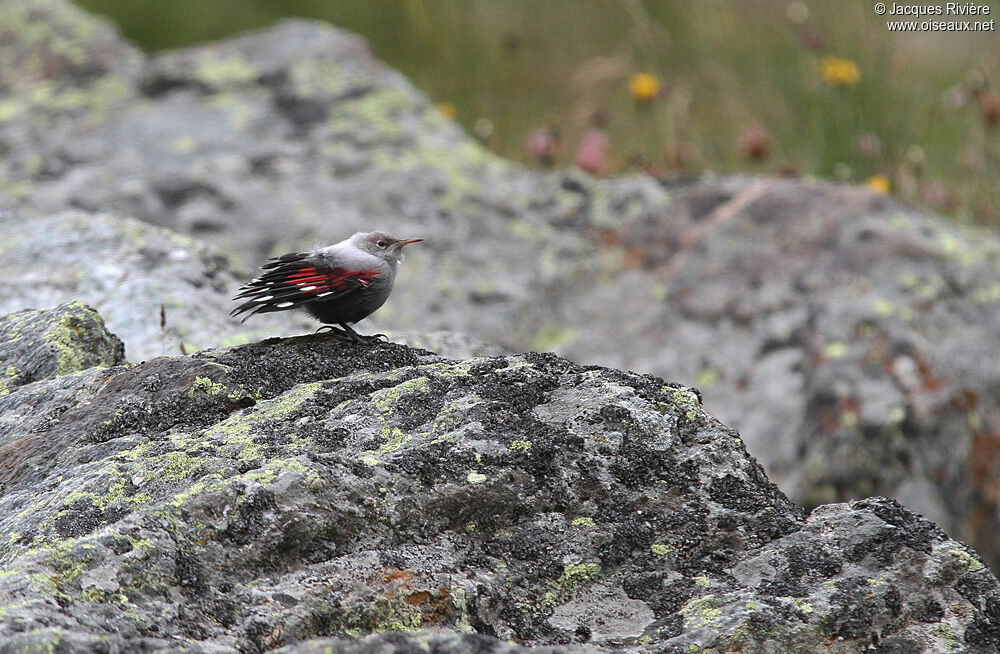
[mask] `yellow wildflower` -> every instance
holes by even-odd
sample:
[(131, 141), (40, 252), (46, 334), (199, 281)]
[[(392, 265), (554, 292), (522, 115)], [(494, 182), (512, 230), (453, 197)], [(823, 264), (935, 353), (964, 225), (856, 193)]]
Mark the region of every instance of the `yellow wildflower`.
[(833, 56), (825, 56), (820, 59), (820, 76), (824, 82), (832, 86), (848, 86), (853, 85), (859, 81), (860, 77), (860, 72), (857, 65), (851, 60)]
[(884, 175), (875, 175), (867, 179), (866, 183), (869, 188), (875, 192), (881, 194), (887, 194), (890, 189), (890, 182)]
[(452, 103), (445, 101), (437, 103), (437, 107), (438, 111), (446, 118), (449, 120), (454, 120), (457, 114), (455, 106)]
[(660, 90), (660, 82), (656, 77), (648, 73), (641, 73), (634, 73), (630, 78), (628, 83), (629, 91), (633, 98), (639, 102), (648, 102), (653, 100), (658, 94)]

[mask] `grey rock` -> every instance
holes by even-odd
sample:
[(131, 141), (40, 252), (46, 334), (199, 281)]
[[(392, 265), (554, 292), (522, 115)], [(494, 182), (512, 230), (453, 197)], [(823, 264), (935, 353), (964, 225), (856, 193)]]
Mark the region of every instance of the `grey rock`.
[(427, 630), (414, 633), (394, 633), (376, 634), (359, 639), (331, 638), (314, 639), (276, 650), (282, 654), (417, 654), (421, 653), (454, 654), (473, 652), (484, 654), (525, 654), (529, 652), (541, 654), (569, 653), (576, 652), (582, 654), (599, 651), (594, 648), (582, 646), (524, 647), (504, 642), (494, 638), (479, 635)]
[[(270, 316), (247, 327), (228, 317), (229, 299), (240, 282), (223, 256), (191, 238), (132, 219), (121, 219), (105, 214), (70, 211), (44, 217), (34, 217), (8, 207), (7, 221), (0, 220), (0, 242), (5, 256), (0, 257), (0, 313), (47, 307), (79, 299), (105, 314), (110, 329), (128, 342), (128, 353), (135, 361), (200, 349), (207, 346), (248, 342), (252, 338), (290, 331), (315, 330), (315, 325), (301, 317), (285, 316), (282, 320)], [(113, 366), (104, 353), (95, 351), (96, 361)], [(39, 314), (21, 314), (20, 323)], [(105, 338), (97, 332), (85, 337)], [(69, 372), (62, 364), (56, 365), (61, 372)], [(50, 314), (58, 323), (60, 313)]]
[[(996, 235), (962, 229), (868, 190), (813, 181), (718, 177), (660, 180), (640, 176), (598, 181), (576, 171), (538, 172), (503, 161), (473, 142), (398, 74), (377, 63), (358, 37), (315, 22), (295, 21), (223, 42), (145, 58), (120, 40), (100, 21), (52, 0), (27, 13), (24, 1), (0, 4), (0, 25), (9, 25), (0, 52), (4, 84), (12, 91), (0, 106), (0, 189), (23, 205), (49, 214), (72, 207), (132, 216), (206, 239), (234, 258), (245, 276), (261, 258), (376, 226), (427, 239), (407, 260), (392, 301), (376, 315), (372, 330), (450, 329), (513, 350), (550, 350), (579, 361), (649, 372), (701, 387), (711, 410), (739, 429), (779, 485), (807, 507), (874, 494), (899, 495), (1000, 565), (1000, 463), (995, 442), (1000, 429), (1000, 369), (995, 363), (1000, 331), (1000, 247)], [(103, 305), (112, 329), (133, 341)], [(50, 55), (59, 63), (53, 72), (41, 67)]]
[(567, 632), (576, 630), (583, 624), (590, 630), (590, 642), (597, 644), (613, 644), (620, 639), (637, 638), (641, 637), (646, 629), (655, 622), (656, 616), (647, 602), (637, 599), (631, 599), (620, 586), (611, 587), (601, 584), (595, 584), (582, 590), (570, 601), (555, 608), (548, 622), (553, 627)]
[(499, 346), (483, 342), (468, 335), (446, 330), (435, 330), (431, 331), (390, 331), (385, 334), (390, 340), (403, 343), (415, 348), (428, 350), (451, 359), (463, 359), (479, 357), (500, 356), (514, 353)]
[[(105, 76), (122, 71), (137, 71), (142, 58), (137, 49), (125, 43), (111, 24), (62, 0), (6, 0), (0, 8), (0, 27), (3, 37), (0, 42), (0, 88), (6, 96), (18, 96), (38, 89), (38, 85), (47, 81), (50, 86), (83, 86), (104, 80)], [(20, 101), (4, 105), (3, 119), (8, 119)], [(37, 101), (44, 102), (46, 98), (36, 97)]]
[(352, 344), (323, 333), (88, 371), (19, 386), (0, 400), (0, 650), (252, 652), (286, 647), (285, 652), (542, 651), (857, 651), (871, 646), (914, 652), (995, 652), (998, 648), (1000, 585), (975, 553), (893, 501), (882, 499), (822, 506), (806, 518), (766, 477), (734, 432), (705, 412), (693, 390), (650, 377), (535, 354), (450, 360), (392, 343)]
[(124, 363), (124, 345), (120, 339), (106, 329), (103, 319), (96, 311), (80, 302), (65, 303), (51, 310), (28, 310), (0, 316), (0, 394), (6, 394), (16, 387), (38, 380), (47, 379), (96, 367), (109, 367)]

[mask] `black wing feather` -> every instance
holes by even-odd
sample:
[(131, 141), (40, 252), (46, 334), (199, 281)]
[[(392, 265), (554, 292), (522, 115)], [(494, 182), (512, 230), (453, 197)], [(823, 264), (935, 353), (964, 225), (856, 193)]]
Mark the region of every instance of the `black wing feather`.
[(230, 313), (234, 317), (242, 315), (242, 321), (257, 313), (264, 313), (294, 309), (310, 302), (324, 302), (337, 299), (367, 286), (371, 279), (380, 273), (376, 270), (351, 270), (331, 266), (314, 253), (288, 253), (271, 259), (261, 267), (266, 272), (241, 287), (233, 300), (245, 300)]

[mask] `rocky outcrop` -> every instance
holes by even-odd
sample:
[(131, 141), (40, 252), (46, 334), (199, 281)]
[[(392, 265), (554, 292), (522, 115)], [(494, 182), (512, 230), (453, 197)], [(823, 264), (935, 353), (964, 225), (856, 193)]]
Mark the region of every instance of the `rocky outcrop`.
[[(0, 104), (0, 190), (46, 215), (72, 208), (128, 215), (208, 240), (247, 267), (262, 257), (375, 225), (428, 239), (409, 255), (393, 299), (377, 316), (377, 329), (448, 328), (519, 351), (551, 349), (574, 360), (658, 374), (702, 389), (709, 409), (736, 427), (779, 485), (806, 506), (876, 494), (892, 495), (978, 547), (993, 564), (1000, 559), (1000, 368), (992, 364), (1000, 336), (1000, 245), (994, 235), (967, 231), (863, 189), (810, 181), (715, 177), (664, 181), (641, 177), (597, 181), (576, 171), (537, 172), (498, 159), (469, 139), (399, 75), (378, 64), (357, 37), (319, 23), (296, 21), (217, 44), (146, 57), (121, 41), (105, 24), (58, 1), (13, 0), (0, 6), (0, 83), (8, 95)], [(224, 328), (214, 342), (207, 333), (185, 337), (196, 347), (222, 343)], [(114, 331), (125, 334), (109, 306), (79, 295), (106, 313)], [(222, 316), (229, 307), (203, 304), (204, 313)], [(173, 312), (181, 331), (189, 314)], [(145, 338), (157, 330), (154, 312)]]
[[(5, 329), (22, 331), (36, 320), (38, 310), (24, 307), (47, 307), (78, 297), (106, 314), (111, 329), (129, 342), (129, 357), (135, 361), (194, 351), (209, 346), (230, 346), (277, 334), (315, 331), (317, 323), (301, 314), (262, 315), (245, 325), (229, 317), (230, 299), (241, 282), (225, 257), (217, 251), (189, 237), (132, 219), (74, 211), (43, 217), (0, 205), (0, 240), (7, 255), (0, 258), (0, 312), (24, 309), (17, 323), (6, 328), (0, 325), (1, 340)], [(444, 331), (392, 332), (392, 338), (454, 357), (501, 354), (504, 350), (458, 333)], [(7, 368), (7, 379), (24, 376), (24, 371), (14, 372), (3, 364), (6, 350), (18, 355), (40, 345), (37, 338), (4, 344), (0, 341), (0, 372)], [(42, 378), (36, 364), (29, 365), (28, 381), (53, 376), (55, 371), (70, 372), (47, 354), (55, 344), (49, 336), (41, 336), (48, 345), (37, 356), (51, 360)], [(120, 358), (86, 362), (85, 367), (123, 362)], [(51, 327), (46, 323), (33, 330), (40, 335)]]
[(383, 654), (391, 652), (406, 652), (416, 654), (436, 652), (475, 652), (483, 654), (524, 654), (531, 652), (542, 654), (554, 654), (558, 652), (577, 652), (581, 654), (599, 651), (594, 648), (582, 646), (528, 647), (518, 646), (489, 637), (479, 635), (437, 631), (423, 631), (418, 634), (396, 633), (378, 634), (358, 639), (328, 638), (313, 639), (300, 644), (279, 649), (282, 654)]
[(0, 400), (0, 650), (260, 652), (284, 646), (290, 651), (514, 651), (505, 641), (557, 650), (718, 651), (997, 651), (1000, 586), (977, 554), (894, 502), (880, 499), (822, 506), (806, 517), (767, 479), (735, 433), (704, 411), (696, 391), (660, 379), (533, 354), (452, 361), (390, 343), (352, 344), (322, 333), (66, 375), (19, 386)]
[[(627, 225), (618, 234), (624, 246), (636, 250), (639, 267), (658, 282), (667, 298), (658, 305), (641, 291), (627, 295), (624, 280), (618, 284), (626, 315), (643, 316), (634, 327), (651, 336), (632, 344), (630, 354), (602, 358), (607, 364), (628, 366), (640, 355), (657, 362), (649, 367), (682, 380), (695, 380), (711, 409), (739, 429), (774, 479), (806, 507), (846, 498), (888, 493), (981, 549), (994, 561), (1000, 550), (997, 495), (1000, 461), (995, 455), (1000, 432), (1000, 368), (992, 364), (1000, 339), (1000, 243), (995, 236), (961, 229), (860, 189), (802, 182), (729, 180), (710, 187), (679, 189), (675, 195), (678, 207), (672, 219)], [(580, 358), (597, 336), (566, 348), (569, 357)], [(658, 243), (676, 244), (663, 253), (649, 246)]]
[(16, 387), (29, 383), (96, 367), (110, 367), (124, 362), (124, 345), (118, 337), (108, 331), (100, 314), (81, 302), (77, 301), (61, 305), (51, 310), (28, 310), (0, 316), (0, 390), (0, 394), (6, 394)]
[(111, 330), (128, 341), (130, 358), (137, 361), (165, 354), (181, 354), (209, 346), (247, 342), (251, 339), (289, 329), (314, 329), (306, 319), (266, 319), (246, 328), (228, 317), (228, 301), (239, 282), (225, 258), (191, 238), (132, 219), (121, 219), (108, 215), (73, 211), (42, 217), (8, 208), (0, 225), (0, 242), (6, 255), (0, 258), (0, 311), (34, 310), (78, 298), (105, 314)]

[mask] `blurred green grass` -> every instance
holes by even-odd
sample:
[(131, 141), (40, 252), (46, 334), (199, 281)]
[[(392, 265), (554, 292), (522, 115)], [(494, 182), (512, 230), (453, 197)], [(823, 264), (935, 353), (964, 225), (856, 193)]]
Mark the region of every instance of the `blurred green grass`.
[[(80, 0), (82, 7), (113, 17), (127, 36), (149, 51), (173, 48), (271, 24), (285, 16), (314, 17), (365, 35), (378, 57), (402, 72), (500, 155), (537, 165), (572, 163), (588, 131), (598, 127), (607, 137), (607, 148), (599, 160), (602, 175), (642, 169), (658, 174), (714, 171), (814, 175), (889, 187), (891, 193), (948, 214), (960, 222), (1000, 226), (1000, 107), (993, 84), (1000, 73), (999, 32), (891, 33), (867, 0), (784, 2), (772, 0), (700, 0), (696, 2), (641, 0), (254, 0)], [(821, 77), (821, 62), (826, 55), (840, 57), (857, 66), (856, 83), (830, 84)], [(639, 102), (629, 94), (629, 77), (636, 72), (650, 73), (661, 83), (660, 93), (649, 102)], [(526, 146), (527, 137), (541, 128), (551, 128), (535, 145), (533, 155)], [(994, 0), (987, 18), (1000, 20)]]

